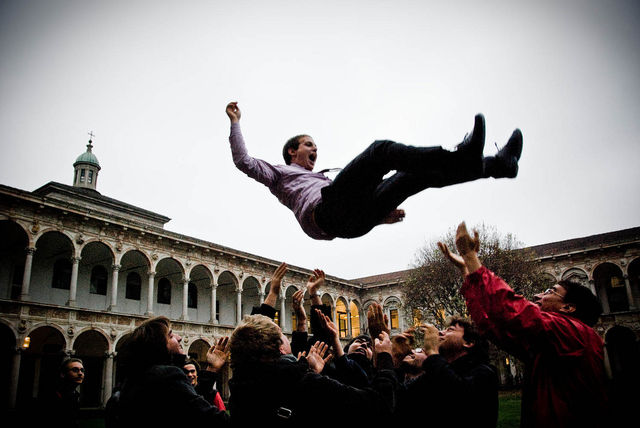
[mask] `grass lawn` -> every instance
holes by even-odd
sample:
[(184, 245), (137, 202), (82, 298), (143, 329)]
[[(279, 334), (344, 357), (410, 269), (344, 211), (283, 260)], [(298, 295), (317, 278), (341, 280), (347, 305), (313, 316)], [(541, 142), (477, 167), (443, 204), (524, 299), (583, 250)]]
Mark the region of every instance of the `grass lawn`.
[(520, 404), (521, 400), (520, 391), (499, 391), (499, 411), (497, 427), (500, 428), (518, 428), (520, 425)]

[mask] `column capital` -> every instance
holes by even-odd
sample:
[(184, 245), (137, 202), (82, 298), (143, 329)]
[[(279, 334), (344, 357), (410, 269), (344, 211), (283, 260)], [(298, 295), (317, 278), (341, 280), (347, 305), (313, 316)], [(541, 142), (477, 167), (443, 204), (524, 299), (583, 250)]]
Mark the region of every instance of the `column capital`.
[(81, 261), (82, 257), (78, 256), (72, 256), (70, 259), (73, 264), (77, 264)]
[(184, 284), (188, 284), (191, 281), (189, 277), (182, 277), (182, 280)]
[(122, 266), (119, 264), (114, 264), (111, 266), (112, 270), (117, 271), (119, 271), (120, 270)]
[(151, 270), (150, 270), (147, 272), (150, 277), (152, 277), (156, 275), (156, 272)]
[(25, 248), (26, 255), (33, 255), (35, 253), (36, 249), (36, 247), (29, 247)]

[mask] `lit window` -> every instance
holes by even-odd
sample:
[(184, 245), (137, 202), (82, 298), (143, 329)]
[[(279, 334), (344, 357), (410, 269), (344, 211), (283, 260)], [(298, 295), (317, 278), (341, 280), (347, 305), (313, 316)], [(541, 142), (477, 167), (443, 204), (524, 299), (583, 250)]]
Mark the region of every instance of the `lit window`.
[(353, 301), (350, 305), (351, 325), (352, 331), (351, 333), (352, 337), (357, 337), (360, 333), (360, 318), (358, 308), (357, 306)]
[(340, 338), (344, 338), (348, 336), (347, 312), (345, 304), (340, 300), (336, 303), (336, 310), (338, 323), (339, 335)]
[(398, 309), (391, 309), (390, 312), (390, 319), (391, 329), (397, 329), (399, 328), (399, 324)]

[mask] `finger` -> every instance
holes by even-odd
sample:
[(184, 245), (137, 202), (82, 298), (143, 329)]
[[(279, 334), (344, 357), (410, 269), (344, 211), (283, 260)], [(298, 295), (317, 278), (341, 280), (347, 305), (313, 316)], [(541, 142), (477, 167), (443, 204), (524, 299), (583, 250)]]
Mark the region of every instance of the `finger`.
[(474, 230), (474, 248), (475, 252), (479, 252), (480, 246), (479, 237), (479, 233), (475, 228)]

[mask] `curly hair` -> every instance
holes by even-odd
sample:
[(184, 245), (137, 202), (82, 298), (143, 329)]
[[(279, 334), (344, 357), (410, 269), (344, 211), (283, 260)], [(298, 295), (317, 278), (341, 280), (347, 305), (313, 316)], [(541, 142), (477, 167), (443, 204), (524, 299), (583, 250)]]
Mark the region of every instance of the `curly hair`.
[(250, 366), (257, 363), (271, 362), (277, 360), (280, 355), (280, 347), (282, 343), (281, 337), (281, 330), (271, 319), (263, 315), (251, 315), (245, 317), (232, 333), (229, 343), (232, 370), (234, 368)]

